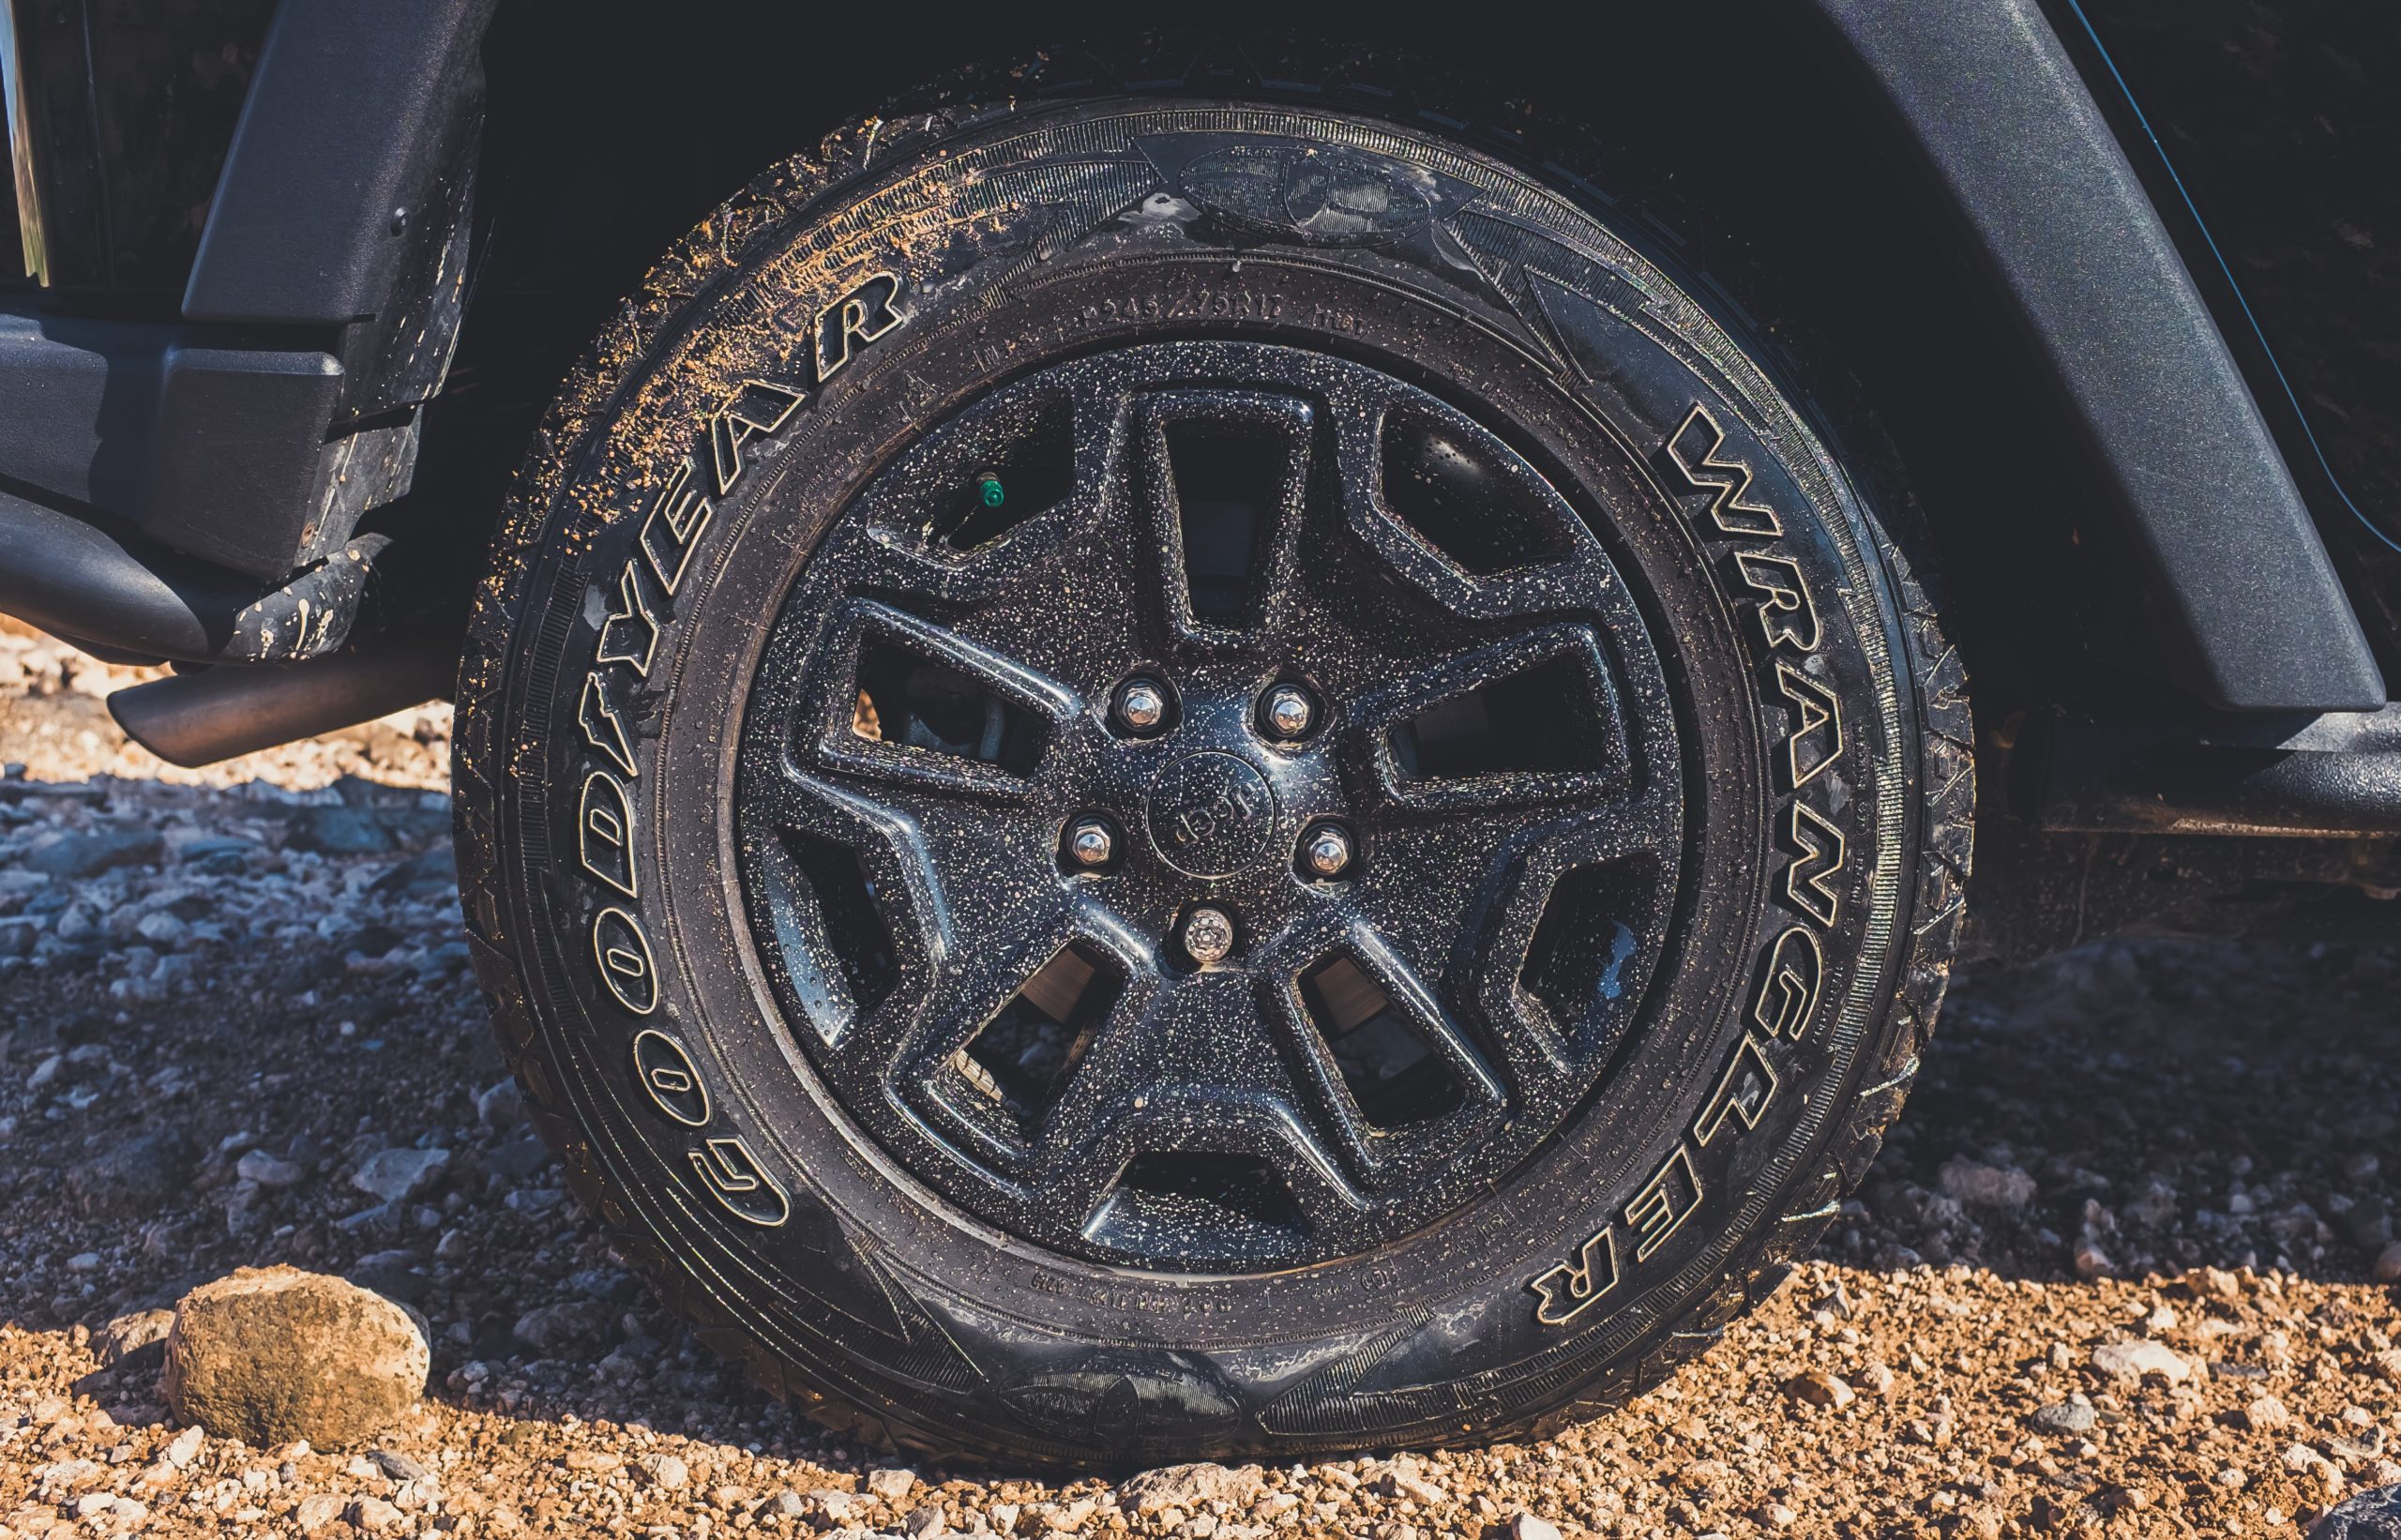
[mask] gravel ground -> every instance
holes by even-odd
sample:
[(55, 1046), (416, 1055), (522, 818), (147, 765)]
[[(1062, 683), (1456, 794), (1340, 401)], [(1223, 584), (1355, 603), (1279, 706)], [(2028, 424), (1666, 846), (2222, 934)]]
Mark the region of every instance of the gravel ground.
[[(0, 1533), (483, 1534), (967, 1533), (1420, 1536), (1548, 1535), (2295, 1534), (2339, 1496), (2401, 1481), (2401, 943), (2381, 950), (2137, 944), (2089, 948), (2035, 970), (1963, 975), (1915, 1096), (1868, 1186), (1813, 1261), (1709, 1357), (1623, 1412), (1544, 1443), (1260, 1471), (1200, 1468), (1124, 1481), (917, 1468), (843, 1442), (759, 1395), (657, 1309), (565, 1195), (491, 1049), (448, 886), (445, 713), (430, 710), (197, 775), (167, 771), (119, 740), (92, 694), (113, 672), (14, 632), (0, 632), (0, 756), (27, 763), (0, 783)], [(435, 1337), (430, 1398), (375, 1446), (257, 1449), (175, 1427), (159, 1403), (153, 1310), (236, 1266), (279, 1263), (345, 1275), (421, 1309)]]

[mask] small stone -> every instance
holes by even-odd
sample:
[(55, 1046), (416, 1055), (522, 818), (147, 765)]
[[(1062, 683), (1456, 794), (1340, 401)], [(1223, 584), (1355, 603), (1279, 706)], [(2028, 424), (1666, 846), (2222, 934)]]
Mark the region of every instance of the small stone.
[(1562, 1532), (1552, 1521), (1529, 1513), (1519, 1512), (1509, 1520), (1503, 1531), (1510, 1540), (1562, 1540)]
[(2087, 1282), (2110, 1276), (2116, 1270), (2116, 1263), (2095, 1240), (2088, 1237), (2079, 1239), (2073, 1257), (2073, 1268), (2078, 1277)]
[(476, 1106), (478, 1121), (486, 1127), (497, 1130), (513, 1128), (523, 1116), (522, 1095), (517, 1083), (512, 1078), (498, 1081), (476, 1095)]
[(917, 1472), (907, 1468), (885, 1468), (868, 1472), (863, 1484), (869, 1493), (887, 1502), (897, 1502), (906, 1496), (917, 1484)]
[(204, 1440), (204, 1429), (195, 1426), (180, 1429), (169, 1442), (161, 1457), (165, 1463), (177, 1470), (187, 1469), (197, 1458)]
[(236, 1164), (235, 1170), (238, 1177), (270, 1189), (285, 1189), (296, 1185), (307, 1174), (299, 1165), (275, 1156), (261, 1149), (252, 1149), (242, 1155)]
[(485, 1157), (485, 1167), (488, 1171), (510, 1181), (523, 1181), (553, 1163), (554, 1156), (547, 1143), (535, 1134), (502, 1143)]
[(1120, 1508), (1129, 1508), (1139, 1515), (1154, 1514), (1170, 1507), (1190, 1510), (1214, 1502), (1246, 1503), (1258, 1494), (1264, 1477), (1261, 1468), (1252, 1464), (1233, 1469), (1213, 1462), (1198, 1462), (1153, 1469), (1130, 1477), (1116, 1488)]
[(338, 855), (379, 853), (395, 848), (393, 832), (369, 811), (340, 806), (295, 808), (286, 820), (285, 846), (291, 850)]
[(943, 1532), (945, 1524), (942, 1509), (932, 1505), (922, 1505), (910, 1513), (902, 1521), (902, 1532), (912, 1540), (927, 1540)]
[(353, 1525), (369, 1532), (378, 1532), (401, 1524), (405, 1518), (404, 1511), (388, 1501), (370, 1496), (360, 1499), (352, 1505), (346, 1517)]
[(688, 1484), (690, 1475), (687, 1463), (680, 1457), (671, 1454), (658, 1453), (642, 1456), (638, 1462), (652, 1485), (663, 1490), (672, 1491), (681, 1489)]
[(396, 1303), (338, 1278), (281, 1266), (241, 1270), (188, 1292), (176, 1306), (162, 1385), (168, 1405), (187, 1423), (262, 1447), (305, 1439), (321, 1449), (361, 1442), (388, 1426), (424, 1394), (430, 1351), (421, 1320)]
[(2331, 1508), (2309, 1532), (2309, 1540), (2401, 1540), (2401, 1486), (2389, 1485), (2378, 1489), (2363, 1492)]
[(1943, 1164), (1937, 1181), (1945, 1194), (1962, 1203), (2009, 1210), (2022, 1210), (2030, 1204), (2037, 1192), (2034, 1178), (2019, 1169), (1986, 1165), (1956, 1156)]
[(2401, 1385), (2401, 1349), (2387, 1349), (2372, 1354), (2369, 1361), (2372, 1371), (2388, 1383)]
[(568, 1349), (593, 1349), (603, 1345), (609, 1327), (609, 1311), (593, 1301), (571, 1301), (535, 1308), (519, 1317), (512, 1331), (517, 1340), (539, 1353), (551, 1356)]
[(788, 1487), (776, 1493), (763, 1503), (760, 1511), (771, 1517), (798, 1517), (808, 1512), (808, 1502), (797, 1492)]
[(1787, 1381), (1784, 1387), (1786, 1394), (1795, 1399), (1819, 1407), (1838, 1410), (1848, 1406), (1855, 1397), (1855, 1392), (1840, 1378), (1821, 1370), (1810, 1370)]
[(2165, 1344), (2151, 1339), (2133, 1342), (2108, 1344), (2093, 1351), (2091, 1365), (2107, 1378), (2125, 1380), (2137, 1380), (2153, 1375), (2173, 1383), (2182, 1383), (2192, 1377), (2191, 1363)]
[(2097, 1412), (2090, 1402), (2079, 1398), (2052, 1403), (2038, 1409), (2030, 1418), (2035, 1425), (2049, 1431), (2062, 1434), (2080, 1435), (2090, 1431), (2098, 1424)]
[(68, 880), (87, 879), (122, 866), (156, 866), (165, 854), (164, 839), (157, 831), (124, 824), (63, 835), (36, 847), (18, 859), (18, 864), (26, 869)]
[(2230, 1302), (2239, 1300), (2242, 1294), (2242, 1284), (2239, 1276), (2232, 1272), (2212, 1266), (2203, 1265), (2191, 1268), (2184, 1276), (2184, 1284), (2197, 1297), (2217, 1299)]
[(2242, 1412), (2245, 1428), (2252, 1431), (2271, 1431), (2287, 1426), (2291, 1420), (2289, 1412), (2279, 1398), (2272, 1395), (2263, 1395), (2249, 1402)]
[(379, 1447), (371, 1452), (368, 1459), (387, 1477), (396, 1482), (420, 1481), (429, 1478), (432, 1472), (420, 1462), (404, 1453)]
[(838, 1526), (845, 1524), (868, 1504), (869, 1498), (857, 1493), (829, 1488), (819, 1488), (808, 1493), (808, 1502), (830, 1522)]
[(1759, 1521), (1772, 1528), (1780, 1529), (1789, 1528), (1798, 1521), (1798, 1512), (1781, 1502), (1771, 1502), (1761, 1506), (1755, 1515)]
[(425, 1191), (451, 1159), (450, 1152), (444, 1149), (386, 1148), (369, 1156), (352, 1175), (352, 1185), (387, 1203), (404, 1202)]
[(139, 1372), (154, 1372), (163, 1365), (165, 1340), (173, 1321), (172, 1310), (151, 1309), (119, 1316), (107, 1322), (92, 1338), (93, 1352), (103, 1367), (119, 1367)]
[(313, 1533), (340, 1519), (347, 1503), (340, 1496), (321, 1492), (309, 1494), (301, 1498), (294, 1513), (294, 1521), (303, 1533)]
[(2401, 1241), (2395, 1241), (2381, 1251), (2374, 1262), (2372, 1271), (2375, 1280), (2380, 1283), (2401, 1282)]
[(173, 1129), (159, 1129), (129, 1138), (111, 1149), (68, 1170), (66, 1180), (67, 1190), (83, 1213), (90, 1215), (131, 1218), (151, 1215), (189, 1189), (196, 1153), (181, 1133)]

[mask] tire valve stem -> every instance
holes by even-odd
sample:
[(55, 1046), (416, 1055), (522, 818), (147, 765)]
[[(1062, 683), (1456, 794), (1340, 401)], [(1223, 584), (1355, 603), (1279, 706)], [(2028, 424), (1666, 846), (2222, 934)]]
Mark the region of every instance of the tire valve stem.
[(1005, 491), (997, 471), (987, 469), (977, 473), (974, 478), (974, 487), (981, 505), (988, 509), (998, 509), (1004, 504)]

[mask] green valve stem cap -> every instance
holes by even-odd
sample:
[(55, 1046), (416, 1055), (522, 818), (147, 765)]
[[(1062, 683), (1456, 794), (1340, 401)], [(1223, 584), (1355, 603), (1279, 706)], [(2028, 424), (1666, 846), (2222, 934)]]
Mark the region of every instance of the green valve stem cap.
[(986, 471), (978, 475), (975, 479), (976, 490), (983, 505), (990, 508), (1000, 507), (1004, 501), (1005, 493), (1000, 478), (996, 473)]

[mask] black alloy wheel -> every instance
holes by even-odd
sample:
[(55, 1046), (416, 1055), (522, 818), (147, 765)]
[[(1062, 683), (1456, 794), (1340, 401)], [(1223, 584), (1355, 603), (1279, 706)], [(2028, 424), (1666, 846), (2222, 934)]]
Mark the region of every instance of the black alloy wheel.
[[(1647, 625), (1602, 545), (1548, 479), (1491, 432), (1425, 391), (1363, 365), (1260, 343), (1139, 343), (1055, 366), (1004, 386), (932, 430), (883, 471), (823, 538), (769, 637), (747, 712), (735, 815), (753, 931), (797, 1037), (844, 1110), (911, 1171), (999, 1230), (1073, 1255), (1140, 1267), (1251, 1271), (1355, 1256), (1429, 1226), (1510, 1173), (1584, 1098), (1610, 1059), (1670, 928), (1684, 841), (1676, 716)], [(1431, 969), (1462, 961), (1476, 1008), (1454, 1011)], [(1571, 869), (1577, 896), (1554, 913), (1538, 901)], [(1072, 837), (1096, 827), (1106, 847), (1080, 859)], [(1330, 831), (1342, 848), (1319, 869), (1311, 851)]]
[(952, 1457), (1112, 1464), (1312, 1454), (1528, 1436), (1633, 1396), (1775, 1286), (1860, 1180), (1909, 1084), (1943, 987), (1969, 853), (1969, 724), (1957, 664), (1890, 527), (1781, 360), (1586, 195), (1471, 123), (1311, 96), (1293, 63), (1270, 98), (1038, 91), (1044, 66), (1008, 74), (1015, 102), (883, 118), (770, 170), (668, 257), (561, 393), (496, 543), (461, 674), (456, 778), (467, 920), (502, 1041), (579, 1197), (665, 1301), (771, 1388), (860, 1438)]

